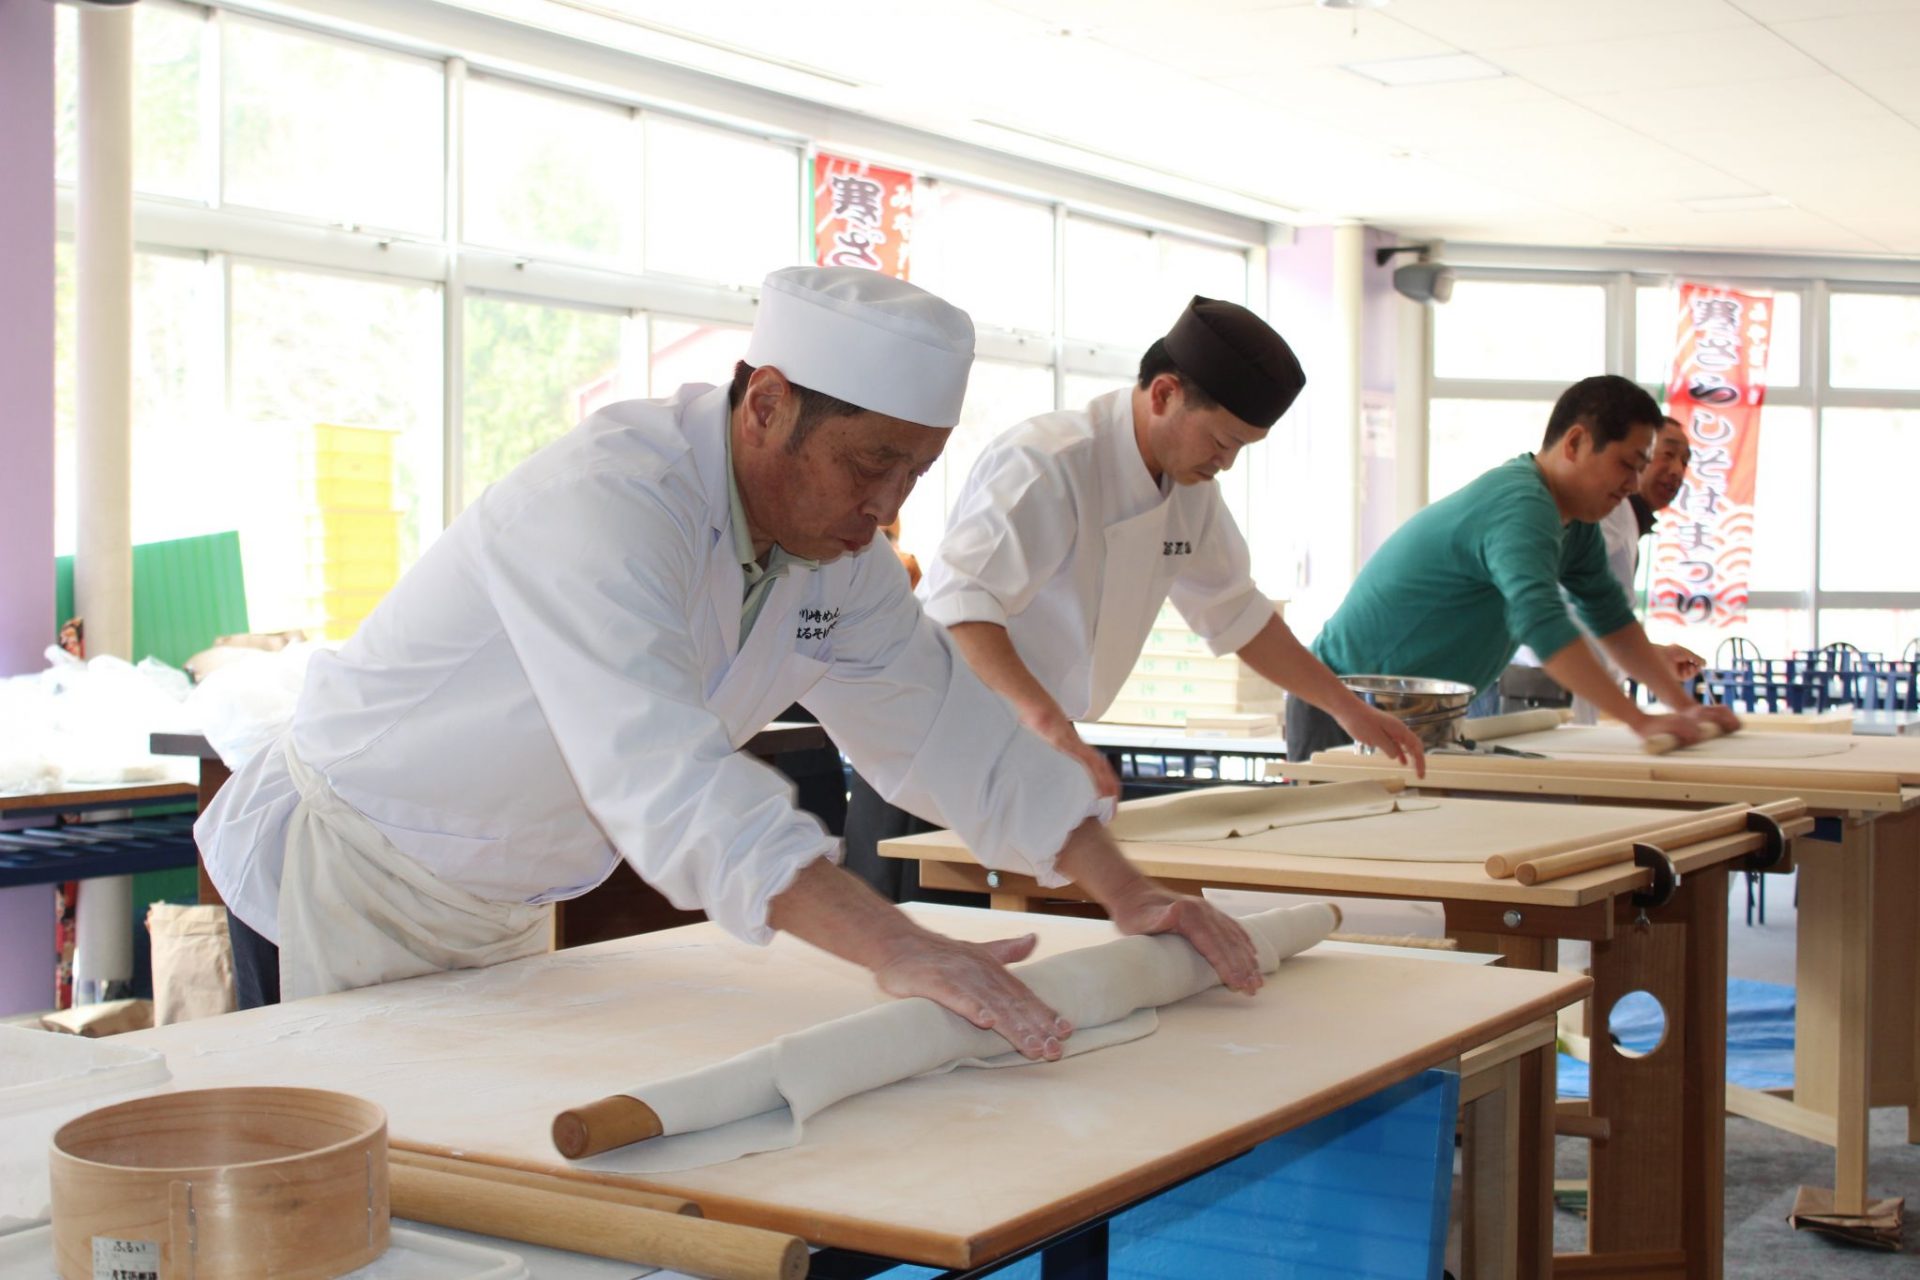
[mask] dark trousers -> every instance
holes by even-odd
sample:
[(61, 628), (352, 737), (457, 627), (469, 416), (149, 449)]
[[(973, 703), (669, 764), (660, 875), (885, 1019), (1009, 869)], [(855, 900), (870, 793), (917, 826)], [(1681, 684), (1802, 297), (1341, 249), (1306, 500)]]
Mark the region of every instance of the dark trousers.
[(1285, 732), (1288, 761), (1305, 763), (1317, 752), (1350, 744), (1353, 740), (1328, 713), (1296, 696), (1289, 696), (1286, 701), (1285, 718)]
[(887, 802), (857, 771), (852, 776), (845, 827), (845, 869), (866, 882), (888, 901), (899, 903), (915, 899), (919, 885), (917, 862), (880, 856), (876, 845), (883, 840), (935, 830), (935, 826)]
[(280, 974), (278, 964), (278, 947), (247, 925), (230, 908), (227, 916), (234, 963), (234, 977), (237, 1009), (244, 1010), (280, 1003)]

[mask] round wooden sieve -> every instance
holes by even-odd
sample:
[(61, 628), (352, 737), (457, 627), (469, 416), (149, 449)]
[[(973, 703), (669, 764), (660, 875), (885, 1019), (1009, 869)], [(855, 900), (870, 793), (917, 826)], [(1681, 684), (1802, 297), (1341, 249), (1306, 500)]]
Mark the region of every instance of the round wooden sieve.
[(161, 1280), (326, 1280), (365, 1265), (384, 1252), (390, 1240), (386, 1118), (380, 1106), (352, 1096), (314, 1089), (250, 1087), (159, 1094), (93, 1111), (63, 1126), (54, 1135), (50, 1158), (52, 1217), (56, 1264), (62, 1280), (95, 1280), (96, 1275), (156, 1273)]

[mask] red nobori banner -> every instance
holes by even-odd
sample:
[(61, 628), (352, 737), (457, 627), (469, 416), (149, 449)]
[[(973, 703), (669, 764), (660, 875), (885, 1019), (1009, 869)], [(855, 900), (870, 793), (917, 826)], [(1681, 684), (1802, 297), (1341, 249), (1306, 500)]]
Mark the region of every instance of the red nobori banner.
[(1651, 619), (1674, 624), (1698, 622), (1725, 625), (1746, 619), (1753, 546), (1759, 430), (1773, 317), (1772, 296), (1686, 282), (1680, 284), (1676, 358), (1668, 388), (1668, 412), (1686, 426), (1693, 450), (1690, 472), (1671, 508), (1662, 518), (1654, 559), (1651, 599)]
[(860, 161), (819, 152), (814, 159), (813, 221), (817, 265), (862, 267), (901, 279), (909, 278), (909, 254), (913, 225), (914, 176), (906, 172), (882, 168)]

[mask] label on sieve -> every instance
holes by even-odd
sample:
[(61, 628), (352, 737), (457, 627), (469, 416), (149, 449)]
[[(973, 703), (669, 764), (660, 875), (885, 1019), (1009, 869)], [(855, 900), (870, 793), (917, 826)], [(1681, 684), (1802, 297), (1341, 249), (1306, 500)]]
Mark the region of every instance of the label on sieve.
[(96, 1236), (92, 1238), (93, 1280), (160, 1280), (161, 1245), (158, 1241), (120, 1239)]

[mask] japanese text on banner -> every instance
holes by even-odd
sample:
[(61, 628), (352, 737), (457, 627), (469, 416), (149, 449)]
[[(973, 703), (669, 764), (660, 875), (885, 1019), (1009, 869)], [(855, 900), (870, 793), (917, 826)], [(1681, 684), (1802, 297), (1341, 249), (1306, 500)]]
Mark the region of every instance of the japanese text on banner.
[(1668, 412), (1686, 427), (1693, 449), (1691, 470), (1670, 509), (1662, 518), (1655, 552), (1650, 607), (1653, 622), (1727, 625), (1746, 619), (1755, 522), (1754, 502), (1761, 414), (1773, 309), (1772, 296), (1684, 282), (1680, 285), (1676, 356), (1668, 389)]
[(862, 161), (821, 153), (814, 160), (813, 220), (816, 264), (823, 266), (850, 266), (872, 270), (901, 279), (909, 279), (910, 249), (913, 227), (914, 177), (910, 173), (877, 167)]

